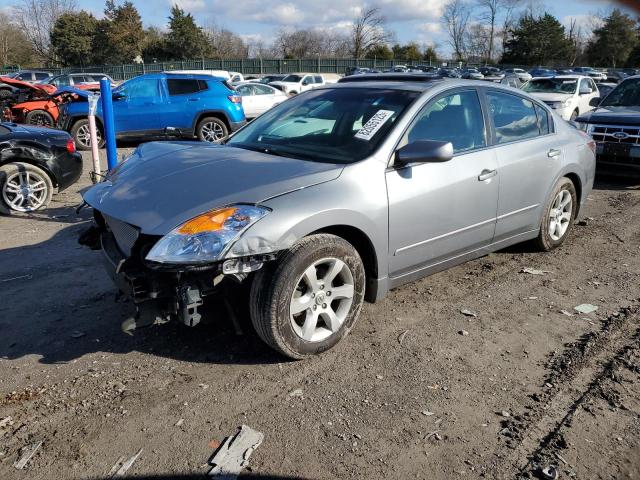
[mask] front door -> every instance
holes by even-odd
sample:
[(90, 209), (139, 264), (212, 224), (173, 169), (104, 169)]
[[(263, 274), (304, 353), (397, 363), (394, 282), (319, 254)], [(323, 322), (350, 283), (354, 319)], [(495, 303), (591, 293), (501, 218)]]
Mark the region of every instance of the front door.
[(420, 140), (450, 141), (454, 148), (454, 158), (448, 162), (416, 164), (400, 168), (390, 168), (386, 175), (389, 204), (389, 216), (390, 276), (401, 277), (423, 269), (436, 268), (442, 262), (488, 246), (491, 242), (494, 234), (498, 201), (499, 175), (497, 163), (493, 150), (488, 145), (484, 117), (476, 89), (464, 89), (448, 92), (431, 101), (416, 118), (401, 140), (399, 147)]
[(135, 133), (158, 133), (162, 131), (164, 118), (162, 112), (164, 96), (159, 79), (141, 77), (127, 83), (122, 92), (125, 96), (113, 101), (115, 128), (118, 134)]

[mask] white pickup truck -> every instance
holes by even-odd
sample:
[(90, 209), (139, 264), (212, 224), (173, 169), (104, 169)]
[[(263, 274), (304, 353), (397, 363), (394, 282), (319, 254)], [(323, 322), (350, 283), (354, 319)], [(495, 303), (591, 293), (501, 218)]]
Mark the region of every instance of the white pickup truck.
[(294, 95), (311, 89), (326, 83), (335, 83), (339, 77), (338, 75), (329, 74), (307, 73), (291, 73), (281, 80), (272, 82), (268, 85), (270, 85), (281, 90), (288, 95)]

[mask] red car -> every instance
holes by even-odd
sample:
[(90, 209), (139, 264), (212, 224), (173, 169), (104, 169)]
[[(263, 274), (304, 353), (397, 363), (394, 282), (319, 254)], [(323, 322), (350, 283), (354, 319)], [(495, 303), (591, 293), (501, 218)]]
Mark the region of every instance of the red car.
[[(33, 84), (7, 77), (0, 76), (0, 83), (8, 85), (12, 88), (12, 93), (8, 96), (3, 96), (0, 100), (0, 120), (54, 128), (59, 115), (58, 106), (62, 97), (55, 94), (57, 86), (48, 84)], [(99, 84), (82, 84), (75, 87), (82, 90), (99, 90)]]

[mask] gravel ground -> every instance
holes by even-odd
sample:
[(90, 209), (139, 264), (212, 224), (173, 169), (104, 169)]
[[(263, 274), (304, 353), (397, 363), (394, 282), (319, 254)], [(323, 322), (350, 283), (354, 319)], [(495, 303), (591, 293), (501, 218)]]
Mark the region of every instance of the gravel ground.
[[(118, 459), (142, 452), (127, 474), (136, 478), (198, 478), (206, 472), (213, 445), (246, 424), (266, 435), (243, 476), (255, 478), (333, 479), (338, 478), (529, 478), (551, 464), (557, 467), (560, 478), (640, 478), (640, 189), (635, 183), (600, 179), (588, 201), (588, 219), (576, 227), (564, 247), (546, 255), (520, 245), (394, 290), (378, 305), (365, 304), (362, 315), (349, 337), (331, 352), (302, 362), (287, 361), (264, 346), (252, 331), (245, 315), (240, 315), (240, 336), (222, 307), (211, 305), (206, 323), (192, 329), (173, 323), (141, 330), (131, 337), (121, 332), (120, 324), (132, 311), (132, 305), (117, 300), (116, 291), (101, 266), (99, 253), (80, 247), (75, 240), (90, 218), (87, 209), (75, 214), (80, 189), (90, 184), (86, 179), (54, 199), (48, 211), (0, 218), (0, 479), (47, 479), (106, 478)], [(13, 466), (31, 445), (43, 444), (21, 471)], [(573, 307), (586, 303), (599, 306), (595, 313), (579, 314)], [(541, 276), (521, 272), (524, 267), (545, 271)], [(476, 316), (463, 316), (462, 309), (471, 310)]]

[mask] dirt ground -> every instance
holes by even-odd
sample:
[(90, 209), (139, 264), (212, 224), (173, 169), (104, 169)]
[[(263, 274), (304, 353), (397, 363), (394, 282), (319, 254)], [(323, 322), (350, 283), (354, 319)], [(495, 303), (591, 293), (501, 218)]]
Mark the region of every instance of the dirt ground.
[[(313, 479), (358, 478), (544, 478), (541, 469), (556, 466), (560, 478), (616, 479), (640, 477), (640, 189), (634, 182), (600, 179), (588, 202), (587, 220), (576, 226), (564, 247), (546, 255), (520, 245), (394, 290), (381, 304), (366, 304), (353, 332), (337, 348), (317, 358), (298, 362), (286, 361), (264, 346), (252, 331), (246, 318), (240, 318), (241, 334), (237, 332), (224, 309), (212, 306), (208, 323), (192, 329), (173, 323), (137, 331), (133, 337), (122, 333), (120, 323), (133, 312), (131, 304), (116, 300), (116, 291), (101, 265), (100, 254), (79, 246), (75, 240), (90, 218), (86, 209), (76, 215), (80, 189), (88, 185), (87, 179), (55, 198), (48, 211), (0, 219), (0, 479), (44, 479), (107, 478), (117, 459), (143, 451), (126, 475), (137, 478), (199, 478), (207, 472), (212, 440), (221, 441), (244, 423), (266, 435), (242, 477)], [(21, 471), (13, 466), (30, 446), (43, 444)], [(581, 314), (573, 308), (584, 303), (599, 306), (595, 313)], [(522, 272), (524, 268), (543, 270), (542, 276)], [(463, 308), (477, 316), (462, 315)]]

